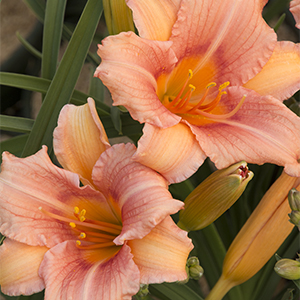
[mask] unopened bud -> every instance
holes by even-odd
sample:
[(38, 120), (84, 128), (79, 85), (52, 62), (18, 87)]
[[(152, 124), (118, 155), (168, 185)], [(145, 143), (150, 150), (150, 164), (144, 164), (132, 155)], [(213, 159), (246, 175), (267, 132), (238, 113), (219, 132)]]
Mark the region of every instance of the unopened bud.
[(149, 288), (148, 290), (149, 285), (147, 284), (140, 284), (140, 289), (139, 291), (135, 296), (136, 299), (141, 299), (141, 300), (146, 296), (149, 294)]
[(288, 259), (280, 259), (275, 265), (274, 269), (277, 274), (282, 277), (289, 280), (296, 280), (300, 279), (300, 262), (296, 260)]
[(300, 211), (300, 193), (297, 189), (293, 188), (294, 189), (291, 189), (288, 195), (288, 199), (289, 203), (290, 206), (293, 211)]
[(300, 211), (296, 211), (294, 210), (289, 214), (287, 215), (291, 218), (290, 219), (289, 221), (300, 229)]
[(193, 256), (194, 257), (190, 257), (187, 261), (187, 269), (188, 277), (193, 279), (198, 280), (201, 278), (204, 273), (204, 271), (202, 267), (200, 265), (199, 260), (198, 258)]
[(193, 191), (189, 195), (185, 200), (185, 209), (180, 211), (178, 226), (187, 231), (198, 230), (207, 226), (217, 219), (221, 215), (234, 204), (244, 191), (248, 183), (253, 178), (253, 173), (247, 168), (247, 163), (243, 161), (221, 170), (216, 171), (205, 180)]
[(105, 19), (109, 34), (112, 35), (118, 34), (123, 31), (132, 31), (134, 32), (135, 30), (133, 22), (132, 12), (128, 6), (126, 4), (125, 0), (103, 0), (103, 6)]

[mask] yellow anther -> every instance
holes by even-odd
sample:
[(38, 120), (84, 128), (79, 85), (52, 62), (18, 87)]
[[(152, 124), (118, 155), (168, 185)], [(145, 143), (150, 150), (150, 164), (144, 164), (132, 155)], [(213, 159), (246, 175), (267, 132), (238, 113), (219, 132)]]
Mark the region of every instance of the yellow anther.
[(214, 82), (209, 83), (206, 87), (206, 89), (208, 89), (212, 87), (215, 87), (216, 85), (216, 83)]
[(80, 233), (80, 236), (78, 236), (82, 239), (86, 238), (86, 234), (84, 232)]
[(70, 222), (69, 225), (73, 228), (77, 227), (75, 226), (77, 225), (73, 222)]
[(79, 214), (79, 210), (80, 211), (78, 207), (74, 207), (74, 212), (75, 214)]
[(85, 216), (86, 212), (86, 210), (84, 209), (82, 209), (79, 216), (82, 217), (80, 216)]
[(82, 216), (78, 219), (82, 222), (83, 222), (87, 219), (83, 216)]
[(188, 72), (189, 74), (189, 78), (190, 80), (193, 76), (193, 72), (190, 68)]
[(76, 242), (76, 245), (80, 246), (81, 244), (81, 243), (78, 239)]
[(225, 82), (219, 86), (219, 91), (220, 91), (225, 88), (229, 85), (230, 85), (230, 82), (228, 81), (226, 82)]
[(197, 88), (193, 85), (191, 84), (188, 86), (190, 87), (192, 91), (193, 91)]

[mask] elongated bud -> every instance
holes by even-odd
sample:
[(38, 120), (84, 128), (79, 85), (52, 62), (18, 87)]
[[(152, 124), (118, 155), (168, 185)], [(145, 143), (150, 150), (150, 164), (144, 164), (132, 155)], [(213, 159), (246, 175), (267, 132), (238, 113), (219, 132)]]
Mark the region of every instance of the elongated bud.
[(300, 262), (296, 260), (288, 259), (280, 259), (275, 265), (274, 269), (277, 274), (282, 277), (289, 280), (296, 280), (300, 279)]
[[(290, 189), (293, 188), (297, 181), (297, 177), (292, 177), (283, 172), (281, 175), (266, 193), (258, 205), (233, 241), (226, 254), (223, 265), (223, 269), (221, 277), (211, 291), (206, 300), (217, 300), (222, 299), (227, 292), (233, 287), (242, 283), (248, 280), (260, 270), (284, 241), (293, 229), (293, 225), (288, 220), (288, 215), (290, 209), (287, 197)], [(300, 184), (297, 188), (299, 190)]]
[(293, 211), (289, 214), (288, 215), (290, 218), (290, 222), (299, 228), (300, 231), (300, 211)]
[(292, 210), (296, 211), (300, 211), (300, 192), (294, 188), (290, 190), (288, 197), (289, 204)]
[(180, 211), (178, 226), (187, 231), (198, 230), (203, 228), (209, 225), (221, 215), (236, 202), (245, 189), (248, 183), (253, 178), (253, 173), (248, 170), (247, 163), (243, 161), (221, 170), (216, 171), (205, 180), (193, 191), (189, 195), (185, 200), (185, 209)]
[(103, 0), (104, 15), (105, 17), (107, 27), (110, 35), (114, 35), (119, 33), (123, 31), (135, 31), (132, 15), (132, 12), (126, 4), (125, 0)]

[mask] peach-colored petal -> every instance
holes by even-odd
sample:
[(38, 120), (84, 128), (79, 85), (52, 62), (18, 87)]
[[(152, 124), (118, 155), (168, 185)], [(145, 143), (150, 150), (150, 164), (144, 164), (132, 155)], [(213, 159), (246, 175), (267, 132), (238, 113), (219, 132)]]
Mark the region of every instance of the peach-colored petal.
[(197, 171), (198, 167), (202, 164), (206, 156), (199, 145), (194, 135), (190, 130), (188, 126), (182, 123), (180, 123), (172, 127), (163, 129), (147, 124), (145, 124), (143, 131), (144, 133), (138, 143), (138, 148), (134, 158), (137, 161), (159, 172), (171, 183), (183, 181)]
[(191, 241), (187, 236), (187, 232), (180, 229), (176, 226), (170, 217), (168, 217), (158, 225), (146, 236), (142, 239), (128, 241), (128, 245), (131, 247), (131, 251), (134, 256), (133, 259), (139, 268), (141, 275), (141, 283), (155, 283), (179, 281), (186, 279), (187, 275), (185, 270), (186, 262), (189, 253), (193, 248)]
[(30, 295), (38, 292), (44, 289), (44, 281), (38, 276), (38, 271), (44, 255), (48, 249), (47, 247), (33, 246), (17, 242), (8, 238), (6, 238), (0, 248), (0, 259), (1, 263), (0, 282), (2, 292), (11, 296), (22, 295)]
[(46, 246), (50, 247), (65, 240), (76, 238), (71, 231), (71, 227), (66, 222), (62, 222), (50, 217), (39, 209), (41, 207), (44, 211), (75, 219), (74, 214), (74, 207), (77, 206), (81, 209), (86, 209), (88, 217), (100, 219), (102, 218), (106, 221), (111, 221), (116, 219), (110, 214), (110, 209), (105, 199), (101, 193), (87, 186), (83, 187), (79, 187), (79, 180), (78, 175), (54, 166), (47, 155), (47, 149), (44, 145), (43, 149), (34, 155), (23, 159), (18, 158), (6, 152), (3, 155), (2, 171), (0, 175), (0, 231), (5, 235), (18, 241), (32, 245)]
[(183, 202), (174, 200), (168, 190), (168, 185), (165, 179), (160, 175), (151, 169), (132, 160), (132, 156), (136, 150), (135, 146), (131, 144), (119, 144), (112, 147), (102, 154), (95, 166), (93, 172), (93, 180), (98, 189), (102, 191), (106, 196), (111, 198), (112, 205), (116, 210), (116, 215), (121, 215), (123, 227), (121, 234), (113, 241), (118, 245), (123, 244), (125, 240), (141, 238), (150, 232), (152, 228), (162, 221), (168, 215), (173, 214), (183, 207)]
[(300, 177), (300, 165), (297, 161), (300, 157), (300, 118), (293, 113), (289, 109), (276, 99), (270, 96), (261, 96), (253, 91), (233, 87), (228, 89), (228, 97), (224, 96), (224, 102), (229, 110), (232, 110), (240, 100), (243, 94), (247, 94), (246, 99), (240, 109), (233, 117), (201, 127), (191, 126), (192, 131), (195, 133), (202, 149), (220, 169), (228, 166), (237, 161), (244, 160), (249, 163), (262, 164), (266, 162), (285, 166), (285, 172), (292, 176)]
[(290, 2), (290, 10), (294, 17), (296, 21), (296, 27), (300, 29), (300, 0), (294, 0)]
[(149, 1), (143, 0), (127, 0), (127, 4), (133, 11), (133, 16), (135, 24), (138, 29), (140, 36), (147, 39), (164, 41), (169, 39), (171, 32), (172, 27), (176, 20), (179, 6), (181, 0), (153, 0)]
[(47, 252), (40, 268), (40, 276), (44, 279), (46, 287), (45, 300), (63, 300), (67, 299), (78, 300), (103, 299), (108, 300), (130, 300), (131, 296), (137, 293), (139, 289), (139, 271), (132, 259), (132, 255), (130, 249), (127, 245), (123, 245), (121, 250), (112, 258), (106, 262), (100, 261), (96, 263), (92, 263), (86, 259), (86, 251), (81, 250), (76, 247), (74, 242), (69, 241), (57, 245)]
[[(271, 55), (276, 43), (276, 35), (272, 29), (266, 24), (261, 15), (262, 9), (266, 1), (258, 0), (249, 1), (237, 0), (213, 0), (209, 1), (203, 0), (182, 0), (178, 14), (178, 18), (173, 27), (172, 34), (170, 40), (174, 42), (172, 49), (174, 50), (179, 61), (184, 60), (180, 71), (186, 72), (190, 67), (194, 74), (194, 82), (200, 82), (204, 80), (205, 85), (212, 81), (221, 84), (226, 81), (230, 81), (232, 85), (239, 85), (246, 82), (260, 71)], [(209, 75), (205, 69), (209, 63), (213, 67)], [(192, 85), (198, 86), (191, 81)]]
[(106, 150), (110, 146), (105, 131), (96, 111), (94, 100), (90, 97), (87, 104), (81, 106), (67, 105), (61, 110), (58, 122), (58, 126), (54, 131), (54, 138), (53, 142), (54, 150), (58, 160), (63, 167), (64, 168), (80, 175), (84, 183), (91, 182), (91, 175), (93, 167), (102, 152)]
[(166, 127), (176, 125), (181, 118), (171, 113), (162, 105), (157, 96), (156, 92), (157, 86), (156, 79), (161, 73), (170, 72), (177, 60), (171, 48), (172, 42), (165, 42), (153, 41), (139, 38), (133, 33), (128, 32), (113, 36), (108, 37), (102, 41), (102, 46), (99, 45), (98, 55), (102, 58), (102, 62), (95, 72), (95, 76), (100, 78), (110, 91), (115, 105), (124, 105), (129, 111), (132, 117), (141, 123), (148, 122), (161, 127)]
[(244, 85), (244, 87), (255, 90), (257, 92), (262, 95), (271, 95), (281, 100), (287, 99), (300, 89), (300, 45), (285, 41), (286, 42), (278, 42), (278, 43), (270, 59), (263, 68), (262, 71)]

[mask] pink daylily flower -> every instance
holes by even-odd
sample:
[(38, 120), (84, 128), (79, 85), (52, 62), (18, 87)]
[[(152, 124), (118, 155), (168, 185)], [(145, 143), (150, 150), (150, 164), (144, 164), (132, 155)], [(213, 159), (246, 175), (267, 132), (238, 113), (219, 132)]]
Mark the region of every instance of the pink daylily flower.
[[(0, 272), (0, 281), (2, 292), (11, 295), (30, 294), (40, 291), (45, 287), (45, 300), (71, 299), (75, 300), (94, 299), (129, 299), (138, 292), (140, 283), (155, 283), (183, 280), (187, 277), (185, 269), (186, 259), (193, 246), (186, 232), (177, 227), (169, 216), (183, 207), (183, 203), (173, 199), (168, 190), (168, 183), (160, 174), (131, 159), (137, 148), (131, 144), (120, 144), (110, 147), (102, 125), (96, 113), (93, 100), (89, 98), (89, 103), (79, 107), (68, 105), (63, 108), (54, 136), (54, 147), (58, 160), (67, 170), (55, 166), (48, 157), (46, 145), (36, 154), (26, 158), (18, 158), (6, 152), (3, 153), (2, 171), (0, 175), (0, 232), (7, 237), (0, 249), (0, 259), (6, 272)], [(99, 145), (102, 150), (95, 153), (89, 152)], [(85, 186), (80, 186), (79, 177), (84, 182)], [(79, 155), (85, 155), (85, 161)]]
[(134, 20), (141, 36), (129, 32), (105, 38), (99, 46), (98, 53), (102, 61), (95, 73), (110, 90), (115, 105), (122, 105), (126, 107), (133, 118), (145, 124), (135, 157), (136, 160), (160, 172), (171, 182), (179, 182), (193, 174), (208, 156), (214, 162), (217, 168), (224, 168), (238, 161), (245, 160), (250, 163), (262, 164), (267, 162), (284, 166), (287, 173), (293, 176), (300, 176), (300, 118), (283, 105), (282, 101), (295, 93), (300, 87), (300, 45), (289, 42), (277, 42), (275, 33), (263, 20), (261, 13), (266, 0), (243, 1), (239, 0), (151, 0), (151, 11), (148, 5), (148, 1), (128, 0), (127, 4), (133, 11)]
[(292, 13), (296, 21), (296, 26), (299, 30), (300, 28), (300, 0), (294, 0), (290, 2), (290, 10)]

